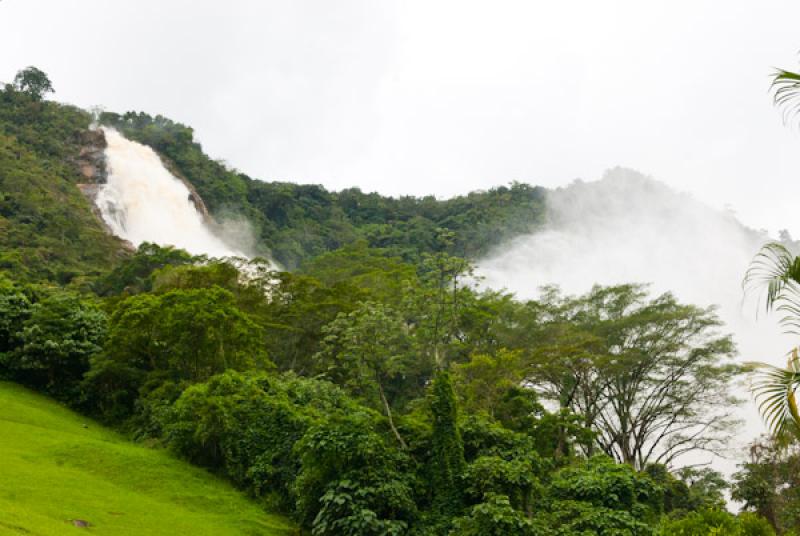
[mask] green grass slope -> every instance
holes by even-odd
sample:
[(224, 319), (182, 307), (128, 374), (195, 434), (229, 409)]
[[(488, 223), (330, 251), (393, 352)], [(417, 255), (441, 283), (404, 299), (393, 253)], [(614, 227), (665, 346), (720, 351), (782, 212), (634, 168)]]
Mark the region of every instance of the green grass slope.
[[(257, 505), (216, 477), (172, 457), (168, 452), (137, 445), (48, 399), (15, 384), (0, 381), (0, 534), (55, 535), (83, 534), (112, 535), (287, 535), (293, 533), (290, 524), (283, 517), (267, 514)], [(75, 527), (70, 520), (87, 520), (91, 525), (88, 529)]]

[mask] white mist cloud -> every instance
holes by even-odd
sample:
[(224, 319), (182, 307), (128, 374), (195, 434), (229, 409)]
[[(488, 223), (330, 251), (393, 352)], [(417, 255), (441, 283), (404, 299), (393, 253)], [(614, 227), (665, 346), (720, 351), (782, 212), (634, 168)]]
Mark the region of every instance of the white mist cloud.
[[(507, 288), (521, 298), (535, 298), (542, 285), (557, 284), (569, 294), (586, 293), (593, 284), (650, 283), (653, 294), (671, 291), (682, 301), (705, 307), (715, 305), (724, 324), (721, 331), (733, 334), (741, 361), (767, 361), (777, 365), (785, 364), (784, 354), (797, 342), (782, 333), (774, 317), (758, 316), (756, 295), (745, 300), (741, 284), (748, 265), (767, 237), (745, 227), (730, 213), (713, 209), (687, 194), (680, 194), (667, 186), (628, 169), (616, 168), (596, 182), (578, 182), (551, 192), (548, 197), (548, 220), (543, 229), (503, 245), (493, 254), (478, 263), (478, 273), (486, 278), (483, 284), (493, 288)], [(746, 425), (733, 447), (739, 447), (765, 430), (748, 393), (741, 389), (746, 400), (741, 412)], [(717, 467), (727, 472), (734, 468), (734, 463), (716, 461)]]

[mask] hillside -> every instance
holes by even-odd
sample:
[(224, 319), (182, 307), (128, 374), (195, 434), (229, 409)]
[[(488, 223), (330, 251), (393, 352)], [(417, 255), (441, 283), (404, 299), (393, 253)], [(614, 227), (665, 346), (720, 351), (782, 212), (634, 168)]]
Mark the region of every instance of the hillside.
[(122, 249), (120, 241), (106, 232), (98, 219), (93, 214), (90, 202), (81, 193), (77, 185), (84, 180), (76, 163), (92, 116), (83, 110), (52, 102), (38, 100), (8, 87), (0, 91), (0, 269), (14, 273), (15, 277), (33, 280), (44, 279), (64, 284), (80, 276), (93, 275), (108, 269), (116, 262)]
[[(452, 254), (472, 258), (485, 254), (496, 241), (524, 234), (543, 220), (545, 189), (517, 183), (440, 201), (432, 196), (392, 198), (354, 188), (335, 193), (320, 186), (258, 180), (230, 168), (205, 154), (190, 128), (160, 116), (129, 112), (125, 114), (102, 113), (101, 122), (119, 129), (128, 137), (155, 148), (174, 172), (192, 184), (217, 220), (246, 220), (253, 234), (247, 249), (259, 254), (269, 255), (291, 271), (313, 257), (362, 240), (372, 247), (386, 248), (408, 260), (416, 261), (421, 253), (445, 250)], [(0, 269), (13, 273), (19, 278), (69, 284), (92, 278), (114, 266), (124, 254), (123, 244), (106, 231), (80, 187), (103, 180), (102, 169), (86, 176), (85, 155), (99, 149), (89, 130), (93, 115), (74, 106), (38, 99), (7, 85), (0, 89)], [(442, 230), (452, 232), (453, 239), (444, 244), (439, 238)]]
[(129, 443), (116, 434), (68, 410), (54, 402), (17, 385), (3, 382), (0, 386), (0, 457), (3, 461), (0, 485), (0, 534), (66, 535), (86, 533), (86, 529), (74, 527), (70, 520), (88, 520), (92, 534), (136, 535), (179, 534), (206, 535), (241, 534), (273, 536), (290, 534), (288, 522), (277, 516), (269, 515), (223, 481), (172, 457), (165, 451), (151, 449)]

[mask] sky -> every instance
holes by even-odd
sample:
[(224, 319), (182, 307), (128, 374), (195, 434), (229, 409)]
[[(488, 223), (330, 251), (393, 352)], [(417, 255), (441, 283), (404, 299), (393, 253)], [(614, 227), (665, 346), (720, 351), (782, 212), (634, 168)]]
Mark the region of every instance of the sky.
[(619, 165), (637, 169), (716, 207), (733, 209), (745, 224), (775, 232), (783, 227), (800, 236), (800, 126), (783, 124), (780, 112), (772, 106), (768, 88), (773, 67), (798, 67), (800, 3), (787, 1), (576, 1), (362, 0), (318, 1), (0, 0), (0, 80), (11, 81), (17, 69), (33, 64), (48, 73), (56, 88), (56, 100), (115, 111), (141, 110), (189, 124), (209, 154), (258, 179), (319, 183), (334, 189), (355, 186), (380, 193), (450, 196), (517, 180), (554, 188), (576, 179), (598, 180), (605, 170)]

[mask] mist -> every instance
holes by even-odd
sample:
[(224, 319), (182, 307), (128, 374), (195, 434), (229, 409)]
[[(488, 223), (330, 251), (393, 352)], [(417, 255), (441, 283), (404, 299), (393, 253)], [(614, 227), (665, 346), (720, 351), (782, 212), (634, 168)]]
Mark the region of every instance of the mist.
[[(586, 293), (594, 284), (647, 283), (653, 296), (670, 291), (682, 301), (704, 307), (715, 306), (724, 325), (720, 331), (733, 334), (741, 361), (760, 360), (779, 365), (785, 364), (784, 354), (792, 347), (792, 340), (782, 332), (775, 318), (760, 314), (757, 294), (745, 297), (741, 281), (749, 264), (768, 236), (744, 226), (732, 212), (713, 209), (689, 195), (677, 192), (664, 184), (633, 170), (618, 168), (606, 173), (599, 181), (577, 182), (549, 192), (547, 222), (540, 230), (512, 241), (478, 263), (478, 271), (487, 287), (510, 290), (523, 299), (536, 298), (541, 286), (555, 284), (569, 294)], [(731, 446), (734, 451), (766, 430), (746, 389), (742, 384), (741, 394), (746, 400), (741, 409), (745, 427)], [(715, 461), (716, 468), (729, 472), (735, 465), (729, 461)]]
[[(235, 240), (253, 240), (246, 222), (234, 219), (228, 219), (220, 225), (207, 221), (191, 200), (189, 188), (165, 168), (160, 158), (151, 148), (125, 138), (114, 129), (104, 128), (107, 145), (105, 152), (108, 173), (107, 182), (98, 192), (96, 203), (105, 222), (113, 233), (137, 246), (144, 242), (175, 246), (197, 255), (203, 254), (215, 257), (247, 256), (241, 248), (234, 247)], [(211, 224), (223, 230), (224, 239), (211, 231)]]

